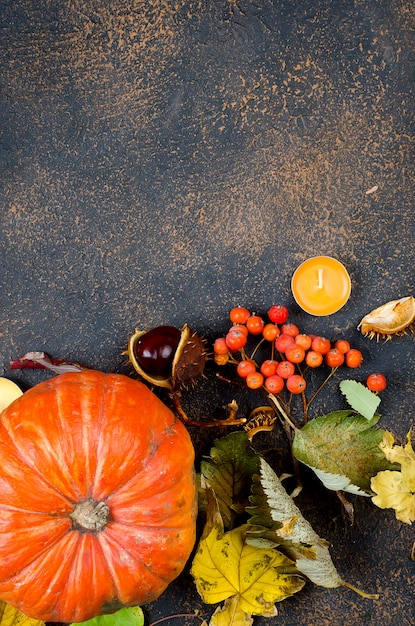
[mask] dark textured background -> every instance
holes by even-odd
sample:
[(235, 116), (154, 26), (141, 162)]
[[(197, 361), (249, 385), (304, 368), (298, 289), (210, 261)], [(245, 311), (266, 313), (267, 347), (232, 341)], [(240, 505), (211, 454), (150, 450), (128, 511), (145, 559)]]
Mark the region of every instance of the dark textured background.
[[(0, 1), (0, 167), (1, 273), (0, 350), (3, 375), (10, 376), (8, 361), (31, 349), (44, 350), (58, 357), (72, 358), (106, 371), (130, 371), (122, 354), (132, 329), (187, 322), (210, 339), (226, 330), (229, 307), (242, 303), (261, 313), (278, 300), (292, 307), (292, 317), (305, 331), (334, 336), (346, 335), (365, 354), (360, 379), (374, 369), (384, 371), (390, 380), (383, 397), (381, 425), (403, 438), (414, 420), (414, 336), (386, 343), (364, 340), (355, 329), (362, 316), (378, 304), (409, 294), (414, 295), (414, 45), (415, 8), (412, 0), (281, 1), (180, 0), (48, 1)], [(304, 591), (279, 605), (279, 617), (257, 620), (257, 624), (340, 626), (413, 624), (415, 574), (409, 551), (415, 538), (412, 528), (397, 522), (393, 512), (376, 510), (368, 499), (355, 498), (357, 522), (352, 528), (343, 520), (337, 499), (311, 480), (297, 501), (318, 532), (332, 542), (332, 555), (343, 579), (381, 595), (379, 602), (363, 600), (347, 589), (329, 590), (307, 585)], [(289, 291), (292, 272), (303, 259), (316, 254), (331, 254), (345, 263), (352, 277), (352, 297), (339, 314), (316, 319), (299, 312)], [(183, 575), (147, 612), (150, 621), (180, 610), (200, 609), (207, 619), (214, 608), (201, 605), (189, 576)], [(194, 419), (221, 411), (232, 391), (208, 378), (184, 398)], [(191, 430), (198, 456), (207, 451), (218, 432)], [(334, 386), (315, 410), (337, 409), (342, 401)], [(44, 378), (44, 373), (26, 371), (12, 375), (25, 388)], [(281, 442), (276, 431), (262, 445), (277, 449)], [(253, 397), (240, 399), (242, 411), (252, 409)], [(192, 626), (198, 619), (172, 622)], [(377, 184), (378, 192), (365, 194)]]

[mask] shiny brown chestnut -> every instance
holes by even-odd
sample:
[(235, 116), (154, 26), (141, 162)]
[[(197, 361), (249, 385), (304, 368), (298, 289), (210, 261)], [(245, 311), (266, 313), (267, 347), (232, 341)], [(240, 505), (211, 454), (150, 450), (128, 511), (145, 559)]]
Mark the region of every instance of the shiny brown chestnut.
[(164, 387), (174, 393), (192, 384), (203, 372), (207, 358), (204, 341), (186, 324), (180, 329), (170, 326), (160, 326), (147, 331), (136, 330), (130, 338), (127, 351), (129, 359), (137, 373), (148, 382), (155, 386)]

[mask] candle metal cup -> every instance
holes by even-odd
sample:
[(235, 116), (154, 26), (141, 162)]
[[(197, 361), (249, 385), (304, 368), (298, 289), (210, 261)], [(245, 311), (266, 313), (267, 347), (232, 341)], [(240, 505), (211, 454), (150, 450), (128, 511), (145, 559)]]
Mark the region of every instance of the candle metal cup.
[(343, 264), (335, 258), (328, 256), (315, 256), (306, 260), (297, 268), (292, 277), (291, 286), (294, 299), (303, 310), (311, 315), (320, 316), (330, 315), (338, 311), (345, 305), (349, 298), (351, 290), (351, 282), (349, 274)]

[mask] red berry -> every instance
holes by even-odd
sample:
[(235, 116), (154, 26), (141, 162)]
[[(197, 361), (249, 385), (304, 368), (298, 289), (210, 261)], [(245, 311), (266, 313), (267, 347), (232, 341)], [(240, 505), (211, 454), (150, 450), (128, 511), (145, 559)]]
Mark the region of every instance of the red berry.
[(351, 368), (358, 368), (361, 364), (363, 359), (361, 351), (357, 349), (350, 349), (345, 355), (345, 361), (347, 366)]
[(238, 363), (236, 370), (238, 375), (242, 378), (245, 378), (250, 374), (254, 373), (256, 371), (256, 367), (255, 365), (252, 361), (248, 360), (243, 360)]
[(228, 347), (231, 352), (235, 352), (242, 349), (247, 343), (247, 338), (244, 333), (239, 330), (230, 330), (227, 334), (225, 338), (226, 343)]
[(247, 308), (243, 307), (236, 307), (232, 308), (229, 315), (230, 319), (233, 323), (240, 324), (245, 324), (247, 320), (250, 315), (250, 311)]
[(260, 368), (261, 373), (266, 377), (272, 376), (276, 374), (277, 367), (278, 363), (279, 362), (271, 359), (268, 359), (263, 362)]
[(286, 322), (288, 323), (283, 324), (281, 328), (281, 332), (290, 336), (294, 338), (300, 333), (298, 326), (291, 322)]
[(313, 351), (315, 350), (310, 350), (306, 355), (305, 361), (308, 367), (315, 368), (319, 367), (322, 364), (323, 360), (323, 355), (319, 352)]
[(325, 354), (324, 358), (325, 362), (328, 366), (333, 368), (341, 366), (344, 362), (346, 356), (337, 348), (332, 348)]
[(217, 338), (214, 343), (213, 346), (213, 350), (215, 354), (219, 355), (223, 355), (228, 353), (228, 347), (225, 338), (221, 337), (223, 338)]
[(386, 388), (387, 384), (386, 378), (383, 374), (379, 373), (373, 373), (368, 376), (366, 381), (366, 385), (371, 391), (378, 392), (382, 391)]
[(270, 323), (269, 323), (264, 326), (262, 333), (264, 338), (268, 341), (273, 341), (279, 336), (281, 331), (280, 331), (279, 327), (274, 324)]
[(271, 306), (271, 307), (268, 311), (268, 316), (271, 322), (278, 324), (283, 324), (288, 319), (289, 313), (288, 308), (280, 304)]
[(304, 360), (305, 356), (305, 350), (299, 345), (294, 343), (294, 344), (288, 346), (285, 351), (285, 356), (287, 360), (293, 363), (300, 363)]
[(302, 375), (295, 374), (291, 376), (286, 380), (286, 386), (289, 391), (293, 394), (299, 394), (303, 392), (306, 388), (306, 381)]
[(319, 336), (317, 336), (312, 339), (311, 349), (314, 351), (319, 352), (324, 355), (325, 354), (329, 351), (331, 347), (331, 343), (329, 339)]
[(291, 362), (287, 360), (286, 360), (279, 362), (277, 368), (276, 373), (284, 379), (287, 379), (295, 373), (295, 365)]
[(283, 354), (287, 348), (289, 346), (295, 343), (293, 337), (290, 336), (285, 334), (280, 334), (275, 341), (275, 347), (277, 351)]
[(246, 377), (246, 383), (249, 389), (258, 389), (262, 386), (264, 382), (264, 378), (262, 374), (259, 372), (255, 372), (250, 374)]
[(276, 374), (266, 378), (265, 381), (264, 385), (267, 390), (271, 393), (276, 394), (278, 394), (283, 390), (284, 386), (284, 379), (278, 375)]

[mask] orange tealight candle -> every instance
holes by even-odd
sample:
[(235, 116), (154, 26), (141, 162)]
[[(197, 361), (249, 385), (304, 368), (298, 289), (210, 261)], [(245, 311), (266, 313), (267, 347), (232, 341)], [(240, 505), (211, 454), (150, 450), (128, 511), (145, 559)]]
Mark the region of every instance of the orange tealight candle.
[(350, 276), (342, 263), (332, 257), (326, 256), (317, 256), (308, 259), (297, 268), (293, 275), (291, 285), (294, 298), (301, 308), (307, 313), (318, 316), (329, 315), (338, 311), (344, 306), (350, 296), (351, 286)]

